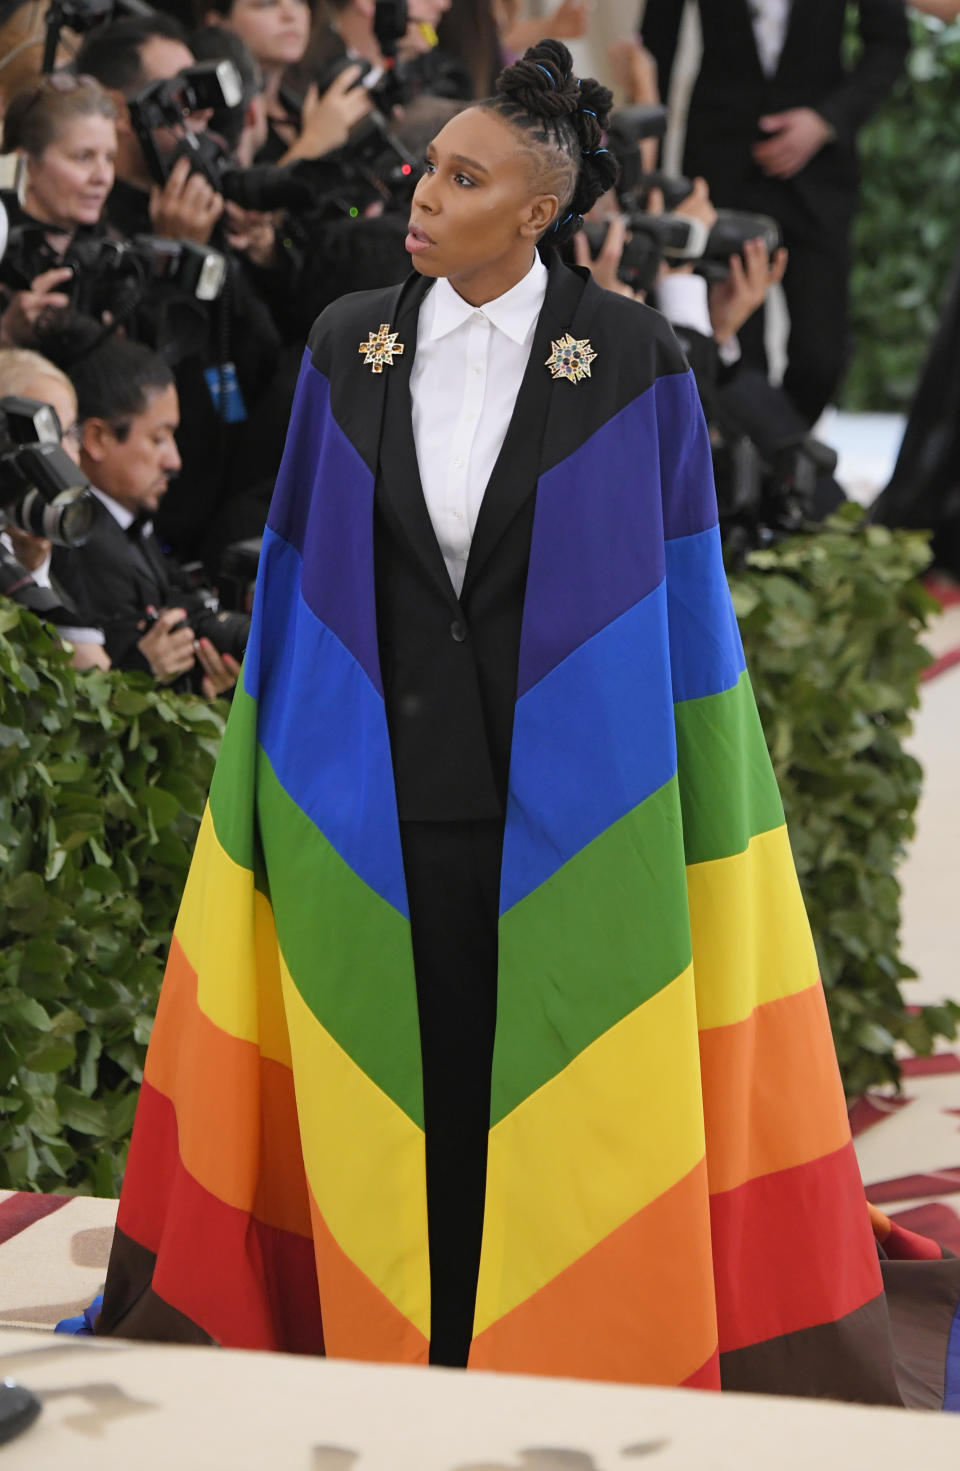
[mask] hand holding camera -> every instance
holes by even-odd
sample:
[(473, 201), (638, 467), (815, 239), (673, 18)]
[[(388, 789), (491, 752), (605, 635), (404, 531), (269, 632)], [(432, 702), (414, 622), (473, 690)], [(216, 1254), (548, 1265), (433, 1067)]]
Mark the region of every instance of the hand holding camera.
[(362, 73), (360, 66), (354, 65), (343, 69), (321, 95), (316, 84), (312, 82), (305, 95), (301, 110), (301, 130), (299, 136), (280, 161), (288, 165), (300, 159), (315, 159), (346, 143), (352, 129), (371, 112), (373, 105), (367, 90), (359, 84)]
[(731, 255), (729, 274), (725, 280), (716, 282), (710, 288), (709, 301), (711, 321), (716, 341), (722, 346), (734, 336), (748, 319), (761, 307), (772, 287), (782, 281), (787, 265), (788, 253), (782, 247), (771, 254), (763, 237), (745, 241), (742, 252)]
[(154, 677), (161, 683), (171, 682), (192, 669), (196, 661), (194, 632), (186, 622), (186, 611), (182, 608), (167, 608), (158, 613), (152, 608), (147, 610), (148, 629), (137, 643), (137, 647), (149, 664)]
[(204, 637), (197, 641), (196, 651), (197, 659), (204, 672), (201, 683), (201, 693), (208, 699), (213, 699), (228, 692), (236, 685), (241, 669), (239, 662), (228, 653), (220, 653), (210, 640)]
[(45, 270), (33, 279), (28, 290), (21, 290), (12, 295), (0, 321), (0, 348), (29, 345), (38, 321), (46, 312), (66, 308), (70, 302), (69, 296), (54, 289), (59, 285), (69, 280), (74, 273), (70, 267)]
[(150, 219), (156, 234), (171, 239), (185, 239), (201, 245), (208, 244), (212, 232), (224, 209), (224, 200), (202, 173), (193, 172), (190, 159), (185, 156), (178, 158), (163, 186), (153, 185), (150, 201)]

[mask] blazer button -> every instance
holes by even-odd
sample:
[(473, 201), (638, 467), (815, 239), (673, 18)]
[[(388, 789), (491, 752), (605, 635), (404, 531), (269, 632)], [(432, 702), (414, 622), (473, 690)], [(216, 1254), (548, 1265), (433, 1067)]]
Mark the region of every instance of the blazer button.
[(464, 623), (459, 620), (455, 620), (450, 627), (450, 633), (453, 640), (458, 643), (464, 642), (467, 637), (467, 630)]

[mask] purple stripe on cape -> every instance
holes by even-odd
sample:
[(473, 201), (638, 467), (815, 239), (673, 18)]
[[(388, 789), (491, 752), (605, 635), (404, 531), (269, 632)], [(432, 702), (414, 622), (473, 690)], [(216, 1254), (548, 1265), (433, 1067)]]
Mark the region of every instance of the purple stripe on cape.
[(526, 692), (573, 651), (651, 592), (664, 576), (664, 539), (714, 525), (717, 519), (709, 445), (692, 376), (688, 373), (662, 378), (613, 417), (575, 451), (541, 477), (538, 490), (524, 614), (517, 697)]
[(378, 693), (383, 693), (379, 662), (375, 609), (372, 531), (374, 476), (330, 412), (330, 384), (305, 353), (293, 406), (286, 446), (266, 524), (301, 554), (303, 561), (302, 596), (319, 620), (332, 631), (360, 664)]
[(693, 535), (717, 525), (718, 517), (712, 455), (708, 432), (693, 372), (658, 378), (653, 388), (656, 398), (660, 456), (660, 471), (663, 488), (663, 533), (666, 539)]

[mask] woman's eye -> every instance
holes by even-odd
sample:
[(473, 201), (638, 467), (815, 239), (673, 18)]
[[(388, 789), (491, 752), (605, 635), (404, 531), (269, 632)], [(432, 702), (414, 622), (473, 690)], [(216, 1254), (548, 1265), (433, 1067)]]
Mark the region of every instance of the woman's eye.
[(456, 175), (455, 176), (455, 181), (460, 185), (470, 187), (474, 187), (474, 181), (470, 177), (461, 173)]
[(435, 170), (435, 164), (429, 159), (424, 159), (424, 172), (432, 174)]

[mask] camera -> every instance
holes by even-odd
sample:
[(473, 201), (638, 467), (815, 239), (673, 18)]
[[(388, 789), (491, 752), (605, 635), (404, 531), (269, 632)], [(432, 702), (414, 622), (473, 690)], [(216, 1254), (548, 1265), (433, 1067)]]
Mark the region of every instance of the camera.
[[(233, 62), (226, 59), (195, 64), (175, 77), (150, 83), (129, 104), (130, 117), (149, 170), (158, 184), (164, 184), (179, 157), (188, 157), (193, 172), (201, 173), (218, 193), (244, 208), (262, 211), (281, 209), (308, 211), (315, 203), (316, 191), (312, 181), (301, 172), (301, 165), (286, 168), (272, 164), (242, 168), (233, 164), (224, 145), (211, 133), (191, 131), (187, 125), (191, 113), (235, 108), (243, 102), (243, 88), (239, 71)], [(161, 153), (156, 135), (159, 130), (172, 130), (177, 136), (173, 148)]]
[(227, 545), (222, 554), (218, 578), (219, 595), (221, 607), (228, 610), (251, 613), (253, 605), (253, 597), (262, 546), (262, 537), (255, 537)]
[(713, 457), (721, 534), (728, 566), (739, 566), (751, 550), (765, 547), (799, 530), (817, 518), (816, 502), (824, 480), (829, 482), (837, 465), (836, 451), (808, 434), (789, 435), (760, 449), (747, 433), (732, 424), (725, 428), (715, 426)]
[[(779, 225), (771, 217), (718, 209), (716, 223), (707, 234), (696, 221), (676, 213), (678, 206), (692, 193), (693, 183), (687, 178), (644, 169), (638, 145), (645, 140), (664, 137), (669, 113), (662, 105), (639, 105), (617, 109), (611, 115), (607, 143), (619, 166), (618, 194), (630, 234), (619, 275), (632, 289), (650, 289), (662, 259), (695, 262), (695, 270), (709, 281), (724, 280), (728, 274), (730, 256), (742, 252), (747, 239), (763, 238), (771, 255), (783, 244)], [(662, 192), (666, 214), (656, 216), (648, 214), (649, 194), (656, 188)], [(604, 238), (594, 232), (590, 247), (596, 253)]]
[[(226, 258), (218, 251), (190, 242), (140, 234), (128, 242), (96, 235), (74, 240), (57, 264), (73, 269), (73, 277), (61, 287), (73, 311), (101, 321), (108, 311), (113, 324), (124, 326), (176, 363), (206, 336), (206, 306), (222, 294), (227, 276)], [(0, 264), (0, 283), (14, 291), (28, 289), (46, 249), (42, 227), (28, 224), (11, 229), (7, 252)]]
[[(226, 260), (220, 252), (186, 241), (140, 234), (128, 242), (101, 236), (74, 239), (58, 263), (73, 270), (75, 277), (61, 288), (69, 296), (72, 309), (97, 318), (107, 309), (122, 317), (127, 296), (131, 293), (138, 298), (152, 284), (165, 284), (181, 295), (206, 303), (220, 296), (226, 279)], [(0, 282), (12, 290), (29, 290), (32, 276), (36, 274), (37, 248), (42, 245), (42, 231), (30, 224), (16, 227), (10, 231), (7, 250), (0, 266)]]
[(90, 532), (96, 510), (96, 501), (89, 488), (89, 480), (60, 446), (61, 428), (55, 409), (49, 404), (15, 395), (0, 398), (0, 520), (65, 547), (81, 546)]
[(67, 29), (78, 34), (83, 34), (118, 17), (127, 16), (149, 17), (155, 13), (154, 8), (142, 0), (51, 0), (45, 15), (45, 37), (42, 64), (42, 71), (49, 74), (54, 68), (61, 31)]
[(659, 104), (636, 104), (616, 109), (611, 113), (607, 135), (607, 146), (616, 159), (619, 169), (618, 194), (626, 209), (635, 202), (645, 176), (639, 144), (650, 139), (660, 140), (665, 136), (668, 124), (668, 108)]
[[(150, 82), (128, 103), (130, 119), (151, 174), (158, 183), (164, 184), (176, 160), (183, 154), (197, 157), (199, 172), (209, 172), (203, 163), (200, 137), (186, 126), (190, 115), (202, 111), (234, 108), (243, 101), (243, 87), (239, 71), (232, 61), (225, 59), (198, 63), (183, 70), (173, 77)], [(158, 147), (156, 133), (161, 130), (173, 130), (177, 136), (176, 145), (163, 154)]]
[[(315, 81), (322, 96), (343, 71), (355, 65), (362, 72), (354, 85), (366, 88), (374, 105), (371, 113), (353, 129), (346, 144), (314, 160), (304, 160), (294, 166), (295, 177), (314, 184), (314, 204), (319, 199), (333, 203), (342, 195), (342, 213), (375, 201), (398, 204), (409, 200), (422, 172), (421, 162), (411, 154), (390, 126), (389, 116), (394, 106), (411, 100), (403, 67), (375, 68), (367, 61), (343, 57), (321, 70)], [(302, 99), (286, 86), (279, 95), (293, 123), (300, 125)]]

